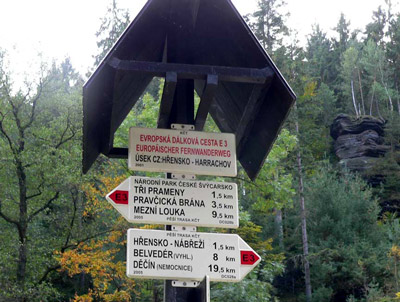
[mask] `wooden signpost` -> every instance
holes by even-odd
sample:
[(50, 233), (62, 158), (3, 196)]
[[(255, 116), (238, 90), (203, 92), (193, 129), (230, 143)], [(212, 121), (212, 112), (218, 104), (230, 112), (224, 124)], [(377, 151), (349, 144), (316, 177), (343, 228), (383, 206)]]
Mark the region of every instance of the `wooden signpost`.
[[(148, 0), (143, 9), (122, 35), (83, 87), (83, 173), (87, 172), (100, 154), (113, 158), (126, 158), (130, 169), (138, 171), (167, 172), (167, 180), (131, 176), (106, 196), (108, 200), (130, 223), (166, 223), (165, 231), (129, 229), (128, 236), (127, 275), (136, 278), (165, 278), (164, 302), (209, 302), (209, 281), (239, 281), (261, 261), (258, 255), (236, 235), (195, 232), (195, 226), (238, 228), (237, 187), (229, 183), (190, 180), (194, 174), (236, 177), (237, 159), (251, 180), (255, 179), (295, 99), (295, 95), (230, 0)], [(156, 129), (131, 128), (129, 147), (114, 146), (114, 134), (154, 77), (162, 77), (164, 81)], [(202, 131), (210, 115), (222, 133), (207, 133)], [(194, 97), (195, 90), (199, 98), (196, 115)], [(160, 249), (154, 242), (166, 245)]]

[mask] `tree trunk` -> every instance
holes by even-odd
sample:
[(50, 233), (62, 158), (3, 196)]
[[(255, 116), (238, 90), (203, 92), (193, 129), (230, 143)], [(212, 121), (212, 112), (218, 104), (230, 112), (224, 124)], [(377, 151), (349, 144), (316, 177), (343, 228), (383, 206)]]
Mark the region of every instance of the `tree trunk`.
[(308, 245), (307, 227), (306, 222), (306, 213), (304, 195), (303, 196), (304, 190), (302, 174), (301, 154), (299, 150), (297, 155), (297, 159), (299, 178), (299, 183), (300, 205), (301, 226), (302, 232), (303, 255), (304, 269), (305, 278), (306, 296), (306, 302), (312, 302), (312, 295), (310, 275), (310, 267), (308, 257), (309, 252)]
[(397, 100), (398, 112), (400, 116), (400, 102), (398, 98)]
[(375, 101), (376, 105), (377, 113), (380, 118), (383, 118), (380, 112), (379, 104), (378, 99)]
[[(306, 214), (304, 194), (304, 188), (302, 172), (303, 168), (302, 167), (301, 155), (300, 142), (298, 143), (297, 162), (298, 176), (299, 182), (298, 189), (299, 187), (300, 207), (301, 227), (302, 233), (303, 259), (305, 280), (306, 302), (312, 302), (312, 292), (310, 276), (310, 267), (308, 257), (309, 252), (308, 245), (307, 227), (306, 218)], [(297, 106), (295, 103), (294, 108), (296, 114), (296, 118), (295, 122), (296, 132), (299, 139), (299, 126), (297, 114)]]
[(374, 79), (373, 88), (372, 94), (371, 96), (370, 111), (370, 116), (372, 116), (372, 110), (374, 101), (375, 87), (375, 81)]
[(384, 86), (386, 94), (387, 94), (390, 108), (389, 108), (392, 113), (394, 109), (392, 100), (386, 84), (384, 81), (383, 72), (381, 67), (379, 65), (380, 74), (381, 72), (381, 77), (382, 85)]
[(275, 209), (275, 224), (276, 236), (278, 239), (279, 246), (283, 249), (284, 248), (283, 239), (283, 234), (282, 215), (282, 210)]
[(19, 253), (17, 269), (17, 280), (19, 284), (23, 287), (24, 287), (25, 281), (26, 272), (27, 254), (26, 230), (19, 232), (23, 235), (20, 235), (19, 241), (20, 241)]
[(399, 92), (398, 85), (396, 82), (396, 88), (398, 97), (397, 98), (397, 102), (398, 112), (400, 116), (400, 107)]
[(355, 111), (355, 113), (357, 117), (359, 116), (359, 112), (358, 111), (356, 102), (355, 98), (354, 89), (354, 84), (352, 79), (351, 82), (351, 86), (352, 98), (353, 104)]
[(397, 255), (395, 255), (394, 258), (394, 273), (395, 277), (396, 291), (397, 293), (399, 290), (398, 278), (397, 265)]
[(359, 69), (357, 69), (358, 73), (359, 86), (361, 99), (362, 105), (363, 115), (366, 115), (365, 106), (364, 98), (363, 97), (363, 93), (361, 79), (360, 73)]
[[(27, 257), (27, 238), (28, 218), (27, 197), (27, 193), (26, 176), (22, 162), (16, 157), (16, 167), (19, 185), (19, 219), (18, 223), (19, 243), (19, 252), (16, 275), (18, 283), (22, 290), (25, 290), (26, 273)], [(23, 296), (20, 301), (22, 302), (26, 301)], [(24, 148), (22, 143), (22, 148), (22, 152)]]

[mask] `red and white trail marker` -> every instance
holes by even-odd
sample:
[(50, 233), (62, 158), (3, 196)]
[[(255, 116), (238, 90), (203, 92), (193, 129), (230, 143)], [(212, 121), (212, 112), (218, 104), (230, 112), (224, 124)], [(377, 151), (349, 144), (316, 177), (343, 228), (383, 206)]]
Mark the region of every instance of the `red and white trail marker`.
[(235, 135), (230, 133), (209, 133), (198, 131), (160, 129), (138, 128), (130, 127), (129, 142), (128, 165), (129, 169), (136, 171), (159, 172), (167, 172), (189, 174), (227, 176), (236, 176), (237, 174)]
[(121, 204), (128, 205), (129, 203), (129, 191), (115, 190), (107, 197), (110, 199), (116, 204)]
[(165, 179), (141, 177), (132, 177), (127, 179), (105, 197), (127, 221), (134, 223), (167, 224), (230, 228), (235, 228), (239, 227), (238, 210), (237, 184), (233, 183), (228, 183), (175, 179)]
[(241, 250), (240, 254), (241, 256), (241, 265), (253, 265), (261, 258), (253, 251)]
[(202, 280), (207, 274), (211, 281), (228, 282), (240, 282), (261, 260), (260, 256), (236, 234), (201, 233), (199, 232), (181, 232), (134, 229), (128, 229), (127, 254), (127, 276), (133, 278), (175, 279)]

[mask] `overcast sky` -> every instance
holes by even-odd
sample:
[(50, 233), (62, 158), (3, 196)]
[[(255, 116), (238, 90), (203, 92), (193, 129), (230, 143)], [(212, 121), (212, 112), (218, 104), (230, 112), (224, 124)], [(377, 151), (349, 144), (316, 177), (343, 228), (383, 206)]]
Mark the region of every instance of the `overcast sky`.
[[(111, 0), (0, 0), (0, 47), (6, 49), (10, 55), (10, 60), (14, 70), (19, 73), (29, 70), (37, 59), (37, 54), (41, 52), (46, 60), (56, 59), (60, 61), (67, 56), (70, 56), (74, 66), (84, 74), (93, 63), (92, 55), (96, 53), (96, 41), (94, 35), (100, 24), (100, 18), (104, 15)], [(286, 0), (287, 4), (285, 10), (289, 11), (291, 15), (288, 21), (288, 26), (298, 30), (300, 39), (310, 33), (312, 24), (319, 23), (325, 31), (331, 30), (337, 23), (341, 12), (343, 12), (351, 23), (351, 27), (363, 29), (366, 24), (371, 20), (372, 12), (380, 5), (384, 5), (384, 0)], [(132, 19), (143, 6), (146, 0), (118, 0), (119, 6), (130, 10)], [(256, 8), (256, 0), (232, 0), (239, 11), (242, 15), (253, 12)], [(399, 12), (398, 0), (392, 0), (395, 4), (395, 11)]]

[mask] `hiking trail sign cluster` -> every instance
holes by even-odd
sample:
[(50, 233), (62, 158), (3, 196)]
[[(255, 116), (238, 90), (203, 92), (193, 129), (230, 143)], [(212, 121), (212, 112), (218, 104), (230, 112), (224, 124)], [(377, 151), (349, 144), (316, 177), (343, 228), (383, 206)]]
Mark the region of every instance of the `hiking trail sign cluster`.
[[(83, 87), (83, 174), (88, 171), (100, 154), (113, 158), (127, 158), (129, 168), (135, 171), (167, 172), (167, 179), (131, 176), (106, 196), (108, 200), (130, 223), (167, 224), (166, 231), (130, 229), (128, 233), (127, 275), (131, 277), (165, 279), (165, 302), (189, 301), (194, 302), (209, 301), (209, 280), (238, 282), (259, 263), (260, 257), (237, 235), (196, 232), (193, 226), (238, 228), (238, 211), (237, 188), (233, 183), (193, 180), (194, 174), (216, 176), (236, 176), (238, 160), (251, 180), (256, 178), (296, 98), (294, 93), (230, 0), (149, 0), (111, 49)], [(155, 76), (164, 78), (156, 129), (131, 128), (129, 146), (114, 146), (114, 135)], [(221, 134), (202, 132), (208, 117), (212, 117)], [(201, 101), (195, 107), (195, 91)]]
[[(129, 229), (127, 245), (127, 276), (135, 278), (144, 278), (188, 280), (200, 281), (207, 275), (211, 281), (239, 282), (262, 260), (238, 235), (191, 232), (187, 229), (176, 232), (133, 229)], [(180, 226), (196, 226), (234, 228), (239, 227), (237, 188), (235, 183), (174, 179), (139, 177), (131, 176), (107, 195), (107, 199), (124, 218), (133, 223), (170, 224)], [(178, 173), (187, 172), (227, 176), (236, 176), (236, 159), (235, 138), (233, 134), (206, 133), (198, 131), (130, 128), (129, 165), (131, 170)], [(219, 171), (215, 169), (215, 162), (222, 166)], [(167, 162), (158, 158), (169, 158)], [(146, 160), (140, 160), (141, 156)]]

